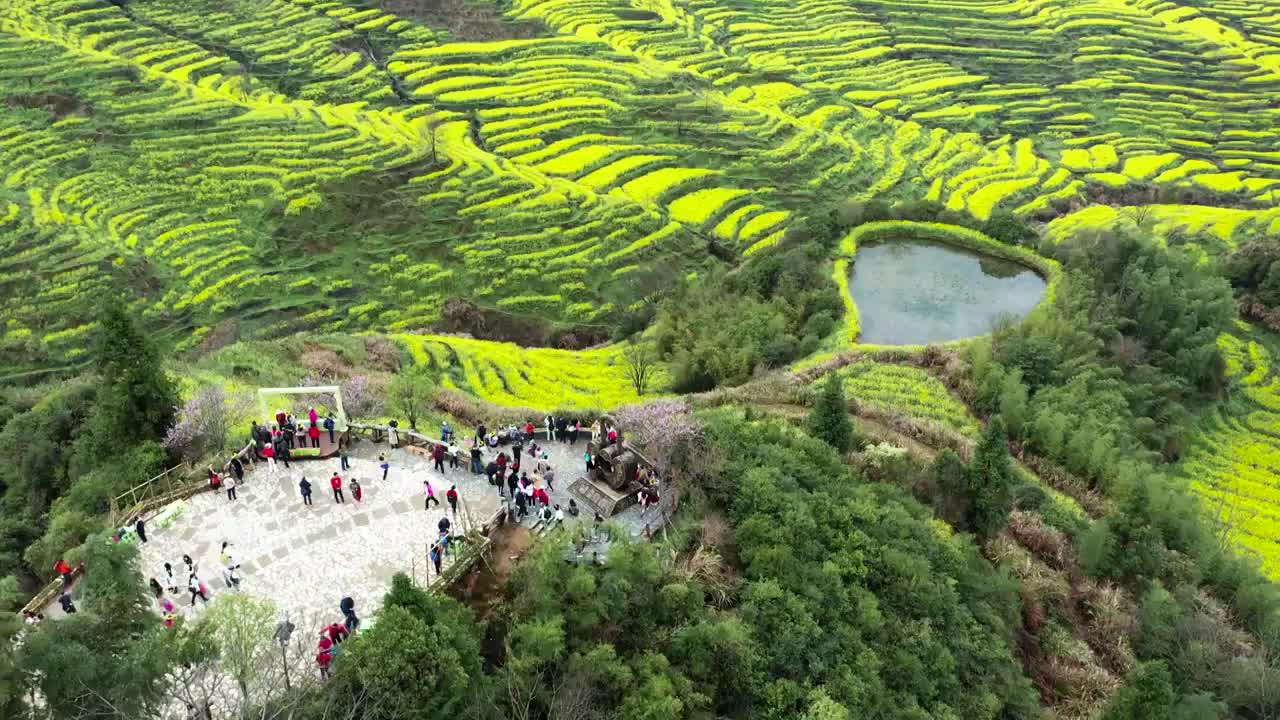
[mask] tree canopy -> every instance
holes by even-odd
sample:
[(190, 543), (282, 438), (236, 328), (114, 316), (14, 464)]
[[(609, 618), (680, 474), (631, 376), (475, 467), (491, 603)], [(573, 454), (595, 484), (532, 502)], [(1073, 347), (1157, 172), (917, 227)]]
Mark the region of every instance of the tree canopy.
[(854, 434), (852, 422), (845, 398), (841, 377), (836, 373), (831, 373), (826, 380), (822, 382), (807, 421), (807, 429), (813, 437), (823, 440), (840, 452), (847, 452), (854, 448)]

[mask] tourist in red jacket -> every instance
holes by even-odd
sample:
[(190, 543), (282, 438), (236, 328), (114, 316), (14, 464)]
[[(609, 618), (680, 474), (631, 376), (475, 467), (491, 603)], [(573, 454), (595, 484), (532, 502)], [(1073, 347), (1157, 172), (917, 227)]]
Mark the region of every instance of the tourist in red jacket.
[(317, 424), (312, 422), (308, 430), (308, 434), (313, 448), (320, 448), (320, 430)]
[(62, 578), (64, 585), (70, 583), (73, 570), (65, 560), (66, 559), (59, 559), (55, 564), (53, 570)]
[(322, 633), (327, 635), (332, 644), (339, 644), (348, 636), (348, 632), (344, 625), (340, 623), (334, 622), (329, 625)]
[(332, 662), (332, 654), (330, 649), (321, 649), (316, 657), (316, 661), (319, 668), (322, 679), (329, 679), (329, 674), (330, 666)]
[(335, 472), (331, 478), (331, 486), (334, 498), (336, 503), (345, 503), (345, 498), (343, 493), (341, 477)]

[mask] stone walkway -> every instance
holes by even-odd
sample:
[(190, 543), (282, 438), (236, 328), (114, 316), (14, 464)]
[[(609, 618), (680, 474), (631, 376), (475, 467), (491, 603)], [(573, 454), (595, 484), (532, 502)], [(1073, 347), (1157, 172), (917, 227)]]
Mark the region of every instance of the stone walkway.
[[(163, 562), (170, 562), (181, 582), (175, 603), (188, 617), (203, 612), (199, 599), (195, 608), (190, 608), (181, 556), (189, 553), (197, 564), (198, 574), (214, 595), (229, 591), (222, 579), (222, 566), (218, 558), (222, 542), (228, 541), (234, 561), (240, 564), (241, 591), (269, 598), (302, 629), (340, 619), (339, 600), (350, 595), (363, 619), (376, 612), (395, 572), (406, 572), (423, 584), (435, 575), (427, 557), (427, 546), (437, 535), (437, 522), (447, 514), (446, 490), (455, 483), (461, 496), (460, 513), (467, 512), (473, 525), (489, 519), (503, 501), (482, 475), (473, 475), (464, 467), (435, 472), (429, 459), (386, 445), (357, 440), (350, 450), (350, 471), (341, 472), (339, 459), (295, 461), (272, 476), (261, 462), (237, 490), (238, 499), (230, 502), (224, 493), (203, 493), (188, 500), (185, 509), (168, 528), (148, 527), (149, 542), (141, 545), (141, 565), (145, 575), (164, 582)], [(567, 478), (579, 476), (585, 442), (575, 447), (553, 442), (546, 448), (558, 479), (551, 501), (566, 504)], [(344, 478), (345, 504), (334, 503), (328, 480), (335, 470)], [(297, 483), (304, 474), (313, 485), (313, 506), (303, 505)], [(429, 480), (441, 504), (425, 511), (424, 479)], [(363, 502), (355, 503), (348, 484), (353, 476), (363, 486)], [(385, 454), (392, 465), (387, 479), (382, 481), (378, 455)], [(526, 454), (523, 466), (533, 468)]]
[[(449, 512), (445, 494), (451, 484), (458, 487), (461, 519), (453, 519), (455, 532), (488, 520), (505, 501), (482, 475), (472, 475), (464, 465), (438, 474), (428, 458), (383, 444), (357, 439), (350, 448), (350, 471), (341, 472), (339, 459), (299, 460), (272, 476), (261, 462), (247, 476), (234, 502), (223, 493), (203, 493), (188, 500), (180, 515), (167, 528), (149, 524), (148, 543), (140, 545), (143, 575), (164, 582), (163, 562), (171, 562), (180, 587), (173, 604), (190, 619), (203, 613), (205, 605), (190, 606), (182, 555), (191, 554), (212, 598), (227, 591), (219, 558), (221, 544), (227, 540), (241, 579), (239, 591), (273, 600), (281, 616), (294, 622), (305, 636), (317, 633), (322, 626), (341, 619), (339, 601), (350, 595), (362, 619), (369, 621), (378, 609), (395, 573), (404, 572), (423, 585), (436, 576), (427, 556), (428, 543), (436, 539), (438, 522)], [(582, 474), (585, 439), (575, 445), (539, 442), (556, 472), (556, 490), (551, 492), (551, 502), (568, 508), (568, 485)], [(660, 515), (654, 508), (642, 515), (636, 505), (609, 520), (630, 537), (640, 537), (647, 523), (658, 524)], [(344, 479), (345, 504), (334, 503), (328, 481), (334, 470)], [(313, 486), (313, 506), (303, 505), (297, 483), (304, 474)], [(423, 480), (429, 480), (441, 504), (426, 511)], [(349, 487), (353, 477), (363, 486), (363, 502), (355, 502)], [(532, 511), (521, 523), (537, 532), (546, 532)], [(386, 480), (381, 477), (378, 455), (384, 453), (392, 466)], [(582, 511), (579, 522), (591, 523), (591, 511), (576, 497)], [(608, 542), (589, 548), (605, 556)], [(531, 472), (534, 464), (526, 453), (522, 465)], [(485, 451), (485, 464), (496, 454)]]

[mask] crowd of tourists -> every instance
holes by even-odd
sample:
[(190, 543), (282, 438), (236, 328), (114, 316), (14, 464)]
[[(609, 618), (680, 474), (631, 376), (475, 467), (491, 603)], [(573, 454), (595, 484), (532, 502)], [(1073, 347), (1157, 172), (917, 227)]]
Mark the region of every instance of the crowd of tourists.
[(272, 422), (262, 424), (252, 421), (250, 436), (257, 459), (266, 461), (270, 474), (278, 473), (277, 461), (282, 462), (288, 468), (292, 450), (309, 447), (318, 450), (321, 446), (321, 438), (326, 435), (330, 446), (338, 446), (337, 422), (331, 412), (322, 417), (313, 406), (306, 410), (305, 421), (298, 420), (294, 415), (283, 410), (277, 410)]
[[(533, 515), (547, 526), (555, 527), (583, 512), (574, 498), (555, 502), (557, 476), (546, 445), (557, 442), (574, 445), (586, 430), (578, 418), (548, 416), (543, 419), (546, 446), (536, 442), (534, 422), (492, 430), (481, 422), (465, 450), (454, 445), (458, 438), (446, 420), (440, 427), (440, 441), (427, 446), (434, 471), (445, 474), (445, 462), (454, 470), (470, 456), (469, 472), (484, 476), (507, 504), (508, 516), (519, 520)], [(281, 409), (269, 423), (252, 422), (249, 433), (256, 459), (265, 462), (267, 473), (278, 474), (277, 461), (288, 467), (292, 449), (320, 446), (325, 435), (338, 454), (339, 466), (328, 479), (334, 504), (362, 503), (365, 491), (358, 479), (350, 475), (351, 466), (346, 446), (338, 441), (336, 421), (331, 414), (323, 416), (309, 407), (301, 420)], [(172, 627), (183, 605), (208, 604), (213, 592), (191, 554), (183, 554), (179, 562), (164, 561), (147, 581), (165, 624)], [(341, 600), (342, 621), (328, 624), (321, 631), (314, 660), (325, 678), (344, 641), (357, 631), (359, 623), (351, 597)], [(435, 537), (427, 546), (427, 557), (437, 576), (443, 573), (445, 556), (459, 539), (453, 533), (453, 519), (457, 517), (460, 497), (457, 485), (450, 485), (443, 494), (450, 510), (437, 521)], [(231, 457), (220, 472), (211, 465), (207, 469), (209, 487), (235, 503), (246, 476), (245, 457)], [(231, 541), (222, 542), (216, 570), (226, 591), (240, 590), (242, 581)], [(598, 446), (618, 442), (619, 434), (613, 426), (596, 423), (588, 429)], [(73, 571), (61, 559), (55, 569), (65, 580), (66, 589), (60, 598), (65, 612), (76, 613), (69, 591)], [(425, 510), (443, 509), (430, 477), (422, 480)], [(303, 505), (313, 505), (313, 483), (304, 476), (297, 483)], [(656, 484), (645, 483), (639, 500), (644, 508), (657, 502)], [(377, 466), (385, 483), (393, 466), (385, 454), (379, 455)], [(145, 519), (139, 519), (134, 527), (139, 542), (147, 543)], [(388, 427), (388, 441), (397, 448), (400, 440), (395, 422)], [(588, 475), (596, 464), (589, 449), (583, 456)], [(27, 613), (26, 622), (34, 624), (44, 619), (39, 613)], [(598, 530), (604, 519), (596, 512), (593, 524)], [(114, 539), (120, 540), (128, 530), (123, 528)]]

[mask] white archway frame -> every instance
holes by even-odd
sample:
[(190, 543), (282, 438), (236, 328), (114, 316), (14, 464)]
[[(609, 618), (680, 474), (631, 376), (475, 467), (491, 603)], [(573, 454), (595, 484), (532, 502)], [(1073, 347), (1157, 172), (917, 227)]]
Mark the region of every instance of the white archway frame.
[(336, 410), (335, 416), (336, 432), (345, 432), (348, 427), (347, 419), (341, 398), (340, 385), (327, 386), (294, 387), (280, 388), (261, 388), (257, 391), (262, 417), (270, 419), (274, 417), (268, 406), (268, 397), (276, 395), (309, 395), (320, 394), (333, 396)]

